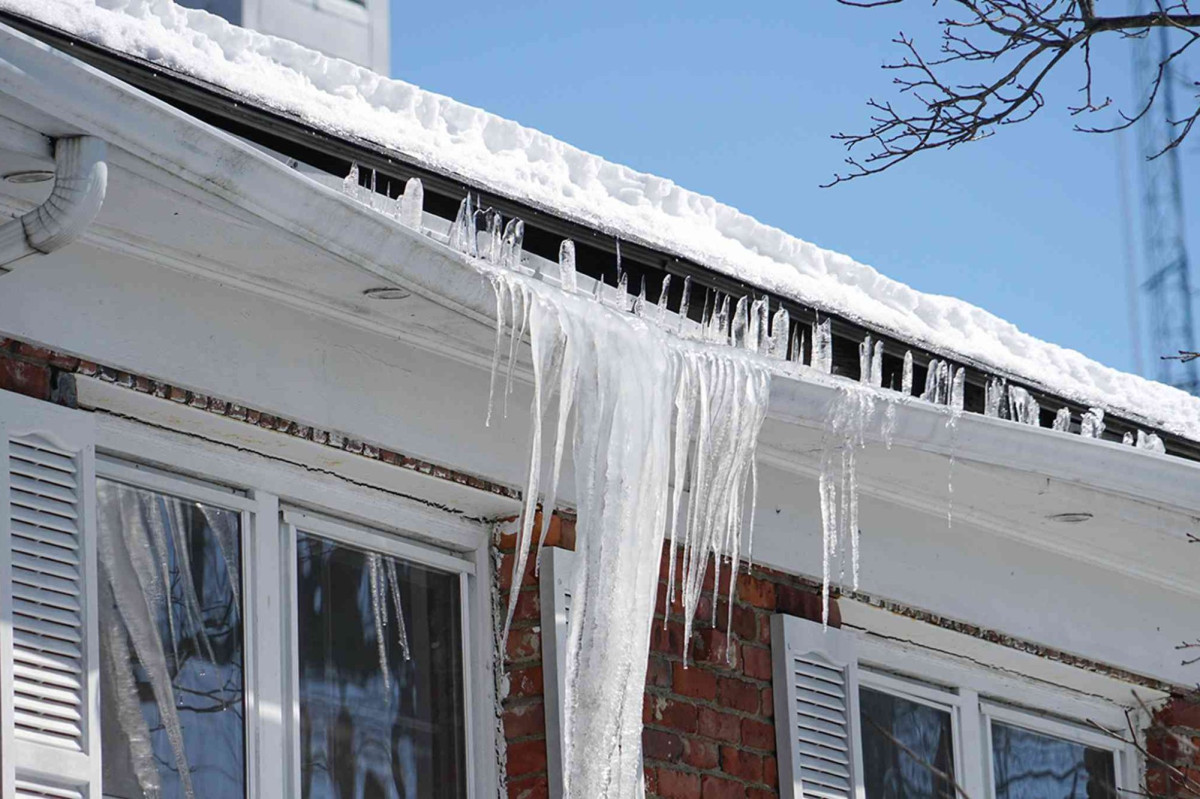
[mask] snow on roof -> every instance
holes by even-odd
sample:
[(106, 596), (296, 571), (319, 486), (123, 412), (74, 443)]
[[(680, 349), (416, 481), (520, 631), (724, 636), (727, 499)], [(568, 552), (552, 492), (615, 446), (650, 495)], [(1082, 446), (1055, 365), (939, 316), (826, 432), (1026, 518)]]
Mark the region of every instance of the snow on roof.
[(1036, 339), (1000, 318), (958, 299), (919, 292), (841, 254), (819, 248), (710, 198), (681, 188), (669, 180), (615, 164), (512, 121), (287, 41), (237, 27), (207, 12), (182, 8), (167, 0), (0, 0), (0, 7), (78, 37), (220, 87), (267, 108), (293, 115), (331, 134), (368, 141), (400, 152), (421, 164), (629, 240), (656, 247), (770, 291), (880, 330), (920, 347), (981, 362), (1073, 401), (1102, 407), (1200, 442), (1200, 397), (1099, 364), (1080, 353)]

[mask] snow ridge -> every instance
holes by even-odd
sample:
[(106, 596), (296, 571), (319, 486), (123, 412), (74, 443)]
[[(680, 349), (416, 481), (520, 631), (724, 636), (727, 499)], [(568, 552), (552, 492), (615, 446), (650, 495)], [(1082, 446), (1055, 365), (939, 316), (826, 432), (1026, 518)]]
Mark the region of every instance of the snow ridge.
[(668, 251), (763, 288), (885, 332), (936, 353), (972, 360), (1077, 402), (1129, 416), (1136, 421), (1200, 441), (1200, 400), (1177, 389), (1101, 365), (1078, 352), (1040, 341), (990, 313), (957, 299), (919, 292), (841, 254), (825, 250), (758, 221), (714, 199), (685, 190), (669, 180), (612, 163), (511, 121), (287, 41), (233, 26), (207, 12), (180, 8), (169, 0), (0, 0), (0, 7), (84, 39), (216, 85), (266, 107), (296, 116), (329, 133), (393, 149), (429, 168), (451, 174), (623, 238)]

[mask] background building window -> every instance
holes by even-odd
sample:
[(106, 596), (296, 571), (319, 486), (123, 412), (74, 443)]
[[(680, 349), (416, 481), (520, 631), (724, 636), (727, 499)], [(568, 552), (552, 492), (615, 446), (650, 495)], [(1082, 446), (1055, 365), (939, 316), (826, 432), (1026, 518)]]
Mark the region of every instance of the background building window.
[(241, 606), (241, 515), (237, 512), (101, 479), (97, 489), (103, 745), (103, 793), (112, 797), (239, 797), (245, 795), (244, 639)]

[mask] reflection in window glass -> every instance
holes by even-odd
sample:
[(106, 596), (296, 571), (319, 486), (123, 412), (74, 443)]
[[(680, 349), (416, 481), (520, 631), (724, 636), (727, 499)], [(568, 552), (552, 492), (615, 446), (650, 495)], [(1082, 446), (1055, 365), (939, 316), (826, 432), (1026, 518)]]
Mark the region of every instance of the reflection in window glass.
[(864, 687), (859, 692), (863, 753), (863, 772), (867, 799), (955, 799), (952, 724), (949, 712)]
[(97, 493), (101, 650), (103, 795), (125, 799), (148, 797), (244, 797), (244, 687), (243, 628), (240, 610), (241, 534), (239, 513), (99, 479)]
[(1112, 752), (1085, 746), (1081, 744), (1048, 736), (993, 721), (991, 725), (995, 799), (1116, 799), (1114, 756)]
[(385, 799), (434, 799), (466, 797), (465, 718), (463, 703), (459, 577), (300, 533), (297, 548), (298, 627), (301, 752), (301, 795), (306, 799), (372, 798)]

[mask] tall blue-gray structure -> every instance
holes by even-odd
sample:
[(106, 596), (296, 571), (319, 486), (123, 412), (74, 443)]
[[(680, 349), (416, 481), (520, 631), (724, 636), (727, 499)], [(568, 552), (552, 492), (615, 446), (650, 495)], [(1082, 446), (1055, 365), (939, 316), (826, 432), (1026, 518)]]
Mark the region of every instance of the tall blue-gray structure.
[[(1191, 282), (1184, 223), (1179, 148), (1174, 148), (1155, 158), (1149, 158), (1167, 147), (1176, 132), (1170, 121), (1175, 118), (1175, 85), (1179, 76), (1169, 72), (1164, 78), (1157, 100), (1142, 120), (1137, 124), (1142, 198), (1141, 215), (1144, 244), (1143, 260), (1146, 272), (1143, 288), (1150, 334), (1149, 339), (1155, 379), (1195, 394), (1200, 394), (1200, 370), (1196, 361), (1162, 360), (1160, 356), (1196, 350)], [(1169, 33), (1167, 27), (1156, 27), (1134, 45), (1134, 86), (1143, 90), (1154, 82), (1159, 66), (1169, 53)], [(1153, 0), (1137, 2), (1141, 14), (1157, 10)]]

